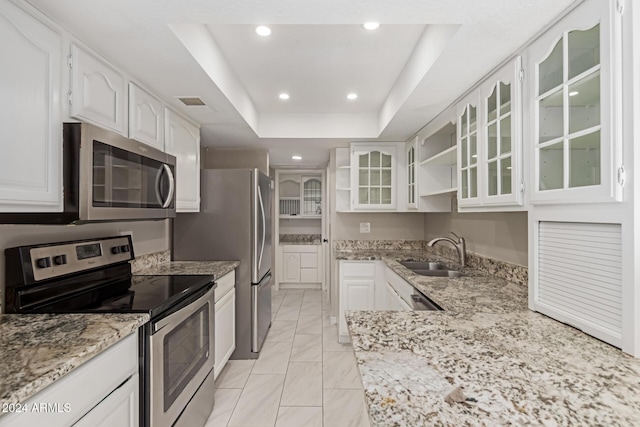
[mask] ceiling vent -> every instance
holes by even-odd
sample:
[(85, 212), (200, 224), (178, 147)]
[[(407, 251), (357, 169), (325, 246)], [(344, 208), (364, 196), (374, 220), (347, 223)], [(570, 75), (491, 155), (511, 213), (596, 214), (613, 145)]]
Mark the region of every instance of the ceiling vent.
[(177, 97), (181, 102), (187, 106), (202, 106), (206, 105), (202, 100), (200, 97)]

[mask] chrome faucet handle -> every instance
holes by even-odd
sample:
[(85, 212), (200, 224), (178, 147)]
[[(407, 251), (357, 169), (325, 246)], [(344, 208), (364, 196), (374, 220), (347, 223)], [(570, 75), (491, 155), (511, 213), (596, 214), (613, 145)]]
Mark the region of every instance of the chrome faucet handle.
[(449, 232), (460, 241), (462, 238), (452, 231)]

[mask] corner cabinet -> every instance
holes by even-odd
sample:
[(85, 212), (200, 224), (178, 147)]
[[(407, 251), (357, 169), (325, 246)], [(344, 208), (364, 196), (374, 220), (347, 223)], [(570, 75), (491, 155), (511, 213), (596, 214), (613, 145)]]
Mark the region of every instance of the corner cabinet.
[(129, 121), (128, 132), (129, 138), (135, 139), (160, 150), (164, 152), (164, 124), (163, 105), (161, 101), (146, 91), (130, 81), (129, 86)]
[(397, 205), (396, 199), (397, 185), (397, 144), (369, 144), (351, 143), (351, 194), (353, 210), (395, 210)]
[(375, 261), (350, 261), (340, 260), (338, 268), (339, 282), (339, 305), (338, 338), (339, 342), (349, 342), (349, 335), (345, 315), (345, 311), (366, 310), (374, 310), (376, 281), (375, 266)]
[(621, 151), (621, 112), (617, 102), (621, 99), (621, 56), (620, 49), (621, 15), (613, 1), (590, 1), (573, 11), (530, 46), (528, 50), (531, 79), (531, 115), (533, 140), (531, 148), (534, 161), (533, 187), (530, 199), (532, 204), (553, 203), (564, 204), (621, 201), (624, 176)]
[(419, 133), (417, 138), (420, 142), (418, 153), (419, 199), (419, 211), (424, 212), (451, 212), (452, 196), (457, 190), (457, 151), (456, 114), (453, 109), (449, 109), (438, 116)]
[(126, 83), (122, 74), (106, 62), (86, 52), (74, 44), (71, 44), (70, 63), (70, 80), (69, 113), (70, 117), (94, 124), (127, 136), (126, 117)]
[(165, 152), (176, 157), (177, 163), (176, 170), (177, 174), (176, 207), (176, 212), (199, 212), (200, 208), (200, 132), (199, 127), (165, 107)]
[(62, 212), (62, 146), (60, 142), (62, 133), (61, 78), (63, 51), (62, 36), (10, 2), (0, 2), (0, 56), (4, 58), (0, 71), (0, 91), (3, 100), (0, 117), (3, 141), (0, 159), (0, 212)]

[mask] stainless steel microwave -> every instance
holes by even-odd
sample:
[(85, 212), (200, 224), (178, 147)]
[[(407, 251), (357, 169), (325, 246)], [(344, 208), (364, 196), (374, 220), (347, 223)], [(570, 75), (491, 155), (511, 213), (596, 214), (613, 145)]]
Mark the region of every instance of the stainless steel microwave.
[(175, 217), (175, 195), (176, 183), (175, 176), (176, 158), (147, 145), (86, 123), (63, 123), (63, 161), (64, 209), (59, 213), (20, 213), (0, 214), (0, 223), (63, 224), (105, 221), (159, 219)]

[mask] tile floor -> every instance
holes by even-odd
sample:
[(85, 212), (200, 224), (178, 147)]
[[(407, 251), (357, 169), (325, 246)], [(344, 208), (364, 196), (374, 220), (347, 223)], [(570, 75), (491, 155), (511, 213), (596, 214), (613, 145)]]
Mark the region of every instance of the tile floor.
[(215, 383), (215, 406), (205, 427), (267, 426), (272, 427), (369, 427), (361, 380), (351, 345), (337, 343), (337, 328), (329, 322), (328, 304), (322, 290), (293, 290), (272, 291), (272, 325), (259, 358), (255, 360), (233, 360), (228, 362)]

